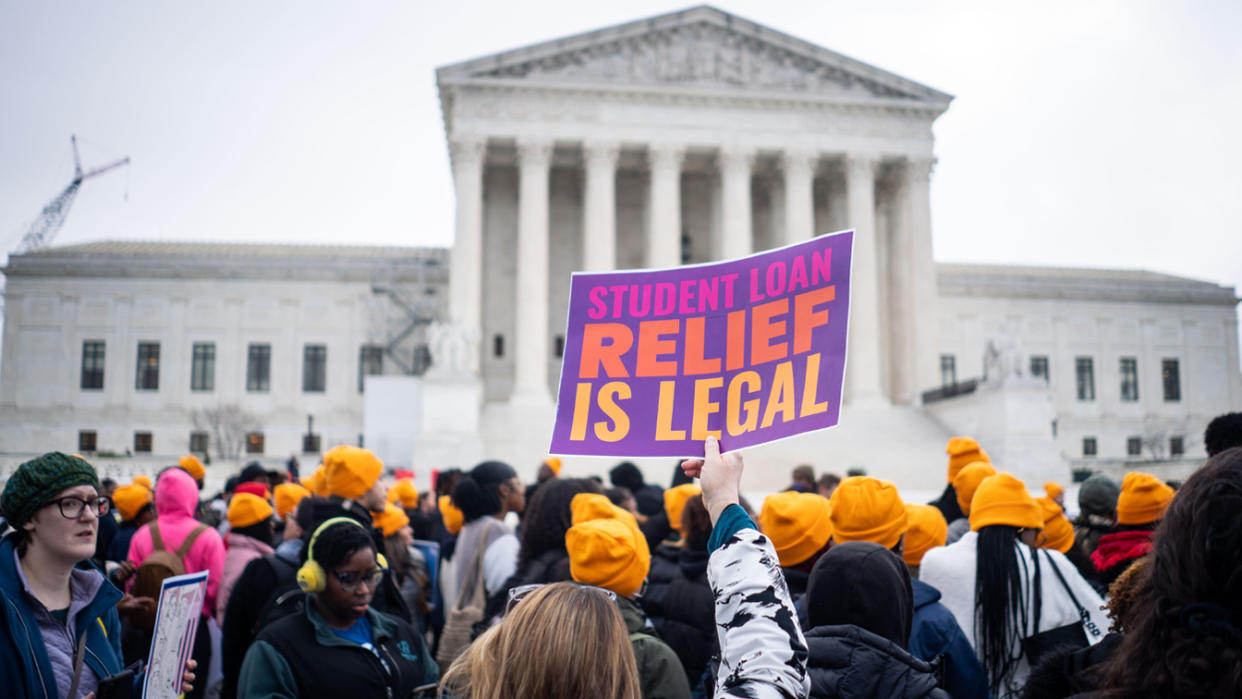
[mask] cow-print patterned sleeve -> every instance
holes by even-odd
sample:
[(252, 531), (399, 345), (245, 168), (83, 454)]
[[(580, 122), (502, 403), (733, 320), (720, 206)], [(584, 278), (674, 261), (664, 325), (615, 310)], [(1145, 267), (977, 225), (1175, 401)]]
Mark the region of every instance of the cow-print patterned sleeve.
[(715, 599), (715, 613), (721, 660), (716, 682), (715, 696), (761, 699), (794, 699), (809, 696), (810, 682), (807, 672), (807, 646), (775, 552), (768, 539), (753, 528), (744, 528), (733, 534), (709, 559), (708, 576)]

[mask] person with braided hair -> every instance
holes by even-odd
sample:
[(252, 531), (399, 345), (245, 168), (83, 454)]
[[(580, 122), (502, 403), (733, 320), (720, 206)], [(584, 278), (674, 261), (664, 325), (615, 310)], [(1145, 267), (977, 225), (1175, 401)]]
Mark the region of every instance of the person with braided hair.
[(1177, 490), (1154, 537), (1149, 563), (1142, 574), (1125, 620), (1126, 636), (1103, 668), (1099, 689), (1121, 697), (1217, 697), (1242, 695), (1242, 549), (1242, 447), (1234, 447), (1214, 455)]

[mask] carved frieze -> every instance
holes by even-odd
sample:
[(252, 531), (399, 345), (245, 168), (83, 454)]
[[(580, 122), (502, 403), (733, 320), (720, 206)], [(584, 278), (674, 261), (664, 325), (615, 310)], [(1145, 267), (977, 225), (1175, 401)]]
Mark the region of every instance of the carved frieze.
[(686, 87), (735, 88), (897, 98), (912, 97), (895, 89), (795, 52), (708, 22), (701, 22), (657, 30), (476, 73), (474, 77), (497, 78), (526, 78), (534, 80), (618, 84), (664, 84)]

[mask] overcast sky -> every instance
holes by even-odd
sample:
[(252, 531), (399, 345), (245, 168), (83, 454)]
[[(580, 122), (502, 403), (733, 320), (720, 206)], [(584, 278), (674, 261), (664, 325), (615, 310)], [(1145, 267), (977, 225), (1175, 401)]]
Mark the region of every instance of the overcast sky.
[[(70, 181), (69, 135), (78, 133), (86, 167), (129, 154), (132, 166), (85, 183), (56, 243), (116, 238), (451, 245), (453, 194), (433, 69), (442, 65), (686, 7), (681, 4), (640, 0), (611, 4), (574, 1), (402, 2), (246, 2), (0, 2), (0, 254), (12, 249), (40, 210)], [(1143, 268), (1242, 286), (1242, 4), (1235, 0), (1061, 0), (1030, 2), (898, 0), (719, 2), (722, 9), (956, 95), (935, 127), (938, 161), (932, 191), (935, 257), (943, 261)]]

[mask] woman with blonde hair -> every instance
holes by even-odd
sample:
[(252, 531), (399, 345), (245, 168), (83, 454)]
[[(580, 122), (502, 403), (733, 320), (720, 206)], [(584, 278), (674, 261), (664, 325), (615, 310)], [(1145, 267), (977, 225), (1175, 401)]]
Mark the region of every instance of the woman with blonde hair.
[(640, 699), (639, 681), (632, 646), (613, 593), (599, 588), (567, 582), (536, 586), (523, 595), (527, 588), (515, 588), (510, 592), (511, 609), (502, 622), (479, 637), (451, 666), (442, 681), (441, 696), (453, 699), (577, 699), (584, 696), (603, 699)]

